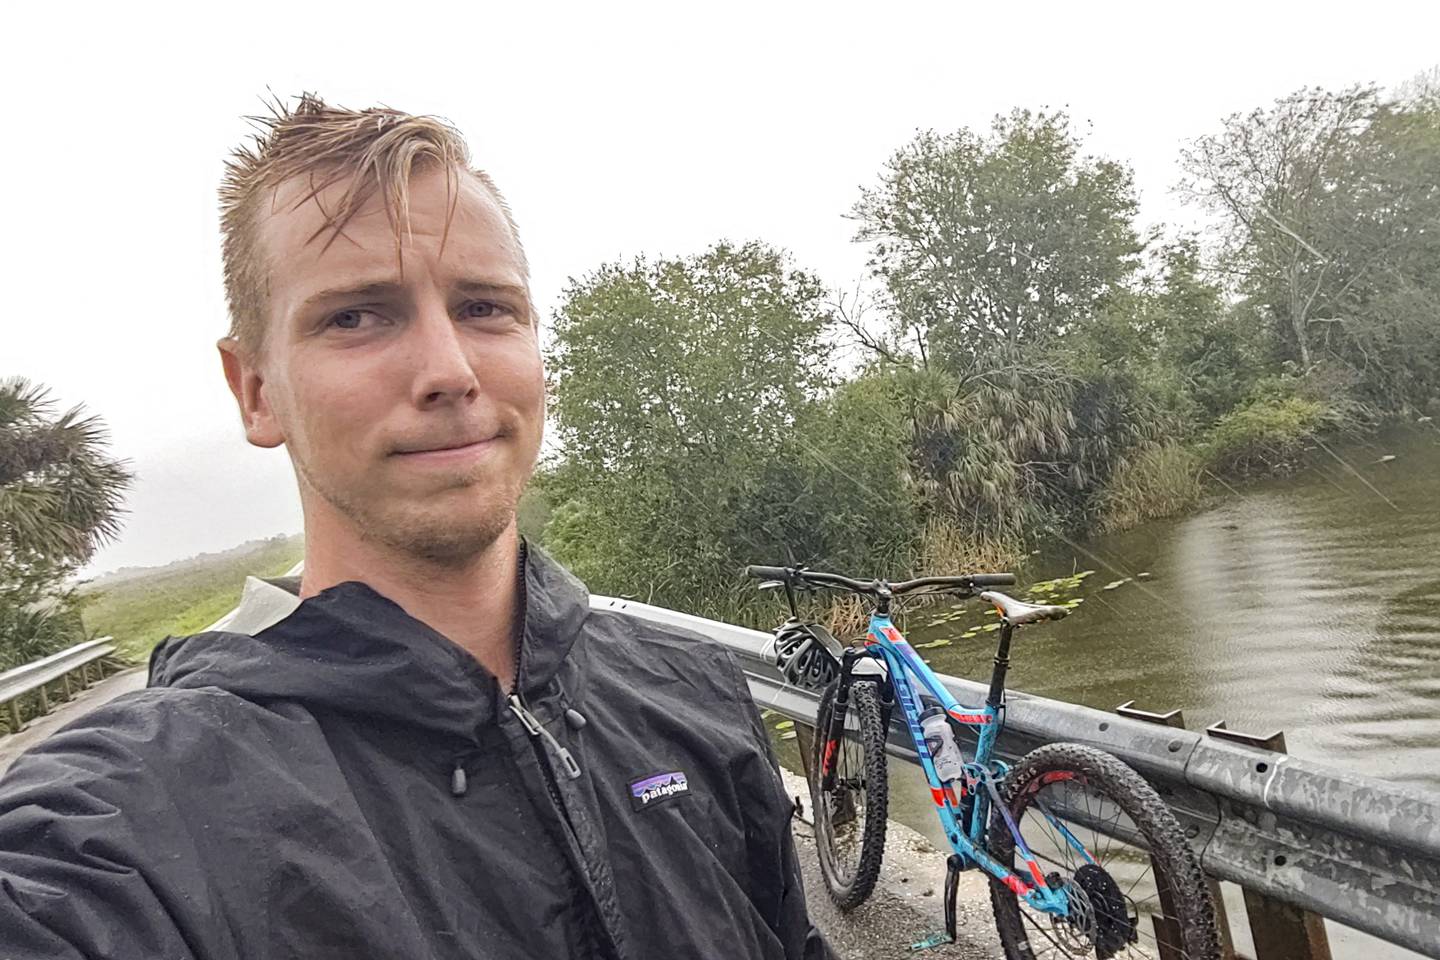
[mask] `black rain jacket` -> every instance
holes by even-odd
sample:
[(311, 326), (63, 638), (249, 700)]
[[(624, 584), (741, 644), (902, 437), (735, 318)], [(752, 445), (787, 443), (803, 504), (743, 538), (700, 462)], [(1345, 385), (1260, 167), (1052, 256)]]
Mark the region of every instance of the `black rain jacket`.
[(149, 688), (101, 706), (19, 758), (0, 785), (0, 959), (41, 958), (496, 958), (820, 958), (830, 953), (808, 921), (790, 830), (791, 805), (780, 785), (768, 738), (740, 671), (725, 648), (690, 633), (591, 608), (583, 585), (533, 547), (524, 561), (525, 612), (515, 701), (469, 654), (366, 585), (350, 580), (305, 600), (286, 618), (254, 635), (213, 631), (166, 641), (152, 656)]

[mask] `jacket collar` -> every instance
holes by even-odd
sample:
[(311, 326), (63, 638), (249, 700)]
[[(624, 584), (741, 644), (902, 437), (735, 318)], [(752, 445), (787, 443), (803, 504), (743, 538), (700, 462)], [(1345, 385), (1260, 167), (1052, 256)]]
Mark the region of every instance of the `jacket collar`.
[[(478, 725), (493, 718), (498, 692), (494, 677), (463, 649), (361, 581), (344, 581), (302, 601), (286, 591), (287, 583), (255, 581), (235, 612), (212, 631), (185, 638), (169, 638), (151, 656), (150, 685), (194, 688), (212, 685), (255, 701), (289, 700), (339, 712), (379, 716), (472, 738)], [(584, 624), (590, 605), (585, 587), (543, 551), (522, 541), (524, 609), (517, 683), (522, 694), (539, 699), (561, 669)]]

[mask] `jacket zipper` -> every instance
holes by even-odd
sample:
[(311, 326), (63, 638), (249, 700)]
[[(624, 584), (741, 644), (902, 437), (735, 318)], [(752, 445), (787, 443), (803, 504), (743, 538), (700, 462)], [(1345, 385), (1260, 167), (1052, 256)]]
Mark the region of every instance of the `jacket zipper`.
[[(527, 599), (526, 591), (526, 544), (522, 537), (519, 552), (519, 572), (520, 602), (517, 614), (519, 629), (515, 644), (514, 671), (511, 689), (505, 699), (509, 709), (520, 722), (528, 734), (549, 795), (577, 852), (583, 849), (558, 786), (555, 770), (547, 756), (547, 745), (553, 752), (570, 780), (578, 779), (582, 772), (573, 755), (538, 720), (527, 708), (520, 693), (520, 677)], [(605, 946), (611, 941), (597, 903), (591, 903), (589, 911), (598, 929), (592, 930), (592, 946), (602, 956), (611, 956), (613, 952)], [(585, 870), (583, 852), (577, 869)]]
[[(532, 738), (541, 741), (553, 751), (568, 779), (578, 779), (581, 775), (581, 769), (571, 753), (538, 720), (525, 706), (518, 692), (510, 695), (507, 699), (510, 711), (515, 714)], [(558, 794), (553, 783), (553, 770), (547, 761), (543, 765), (550, 776), (546, 781), (552, 785), (552, 794), (558, 801)], [(544, 760), (544, 747), (537, 743), (536, 750)]]

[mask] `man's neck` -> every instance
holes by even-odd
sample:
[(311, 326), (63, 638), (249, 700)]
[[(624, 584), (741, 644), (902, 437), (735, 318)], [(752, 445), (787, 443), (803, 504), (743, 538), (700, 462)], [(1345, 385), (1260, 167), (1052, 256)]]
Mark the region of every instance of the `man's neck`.
[(429, 564), (410, 556), (401, 556), (383, 545), (357, 537), (318, 535), (307, 521), (304, 566), (300, 594), (302, 600), (345, 580), (360, 581), (401, 606), (409, 615), (435, 629), (471, 654), (499, 680), (502, 691), (510, 691), (515, 680), (518, 591), (519, 537), (513, 524), (482, 554), (462, 567)]

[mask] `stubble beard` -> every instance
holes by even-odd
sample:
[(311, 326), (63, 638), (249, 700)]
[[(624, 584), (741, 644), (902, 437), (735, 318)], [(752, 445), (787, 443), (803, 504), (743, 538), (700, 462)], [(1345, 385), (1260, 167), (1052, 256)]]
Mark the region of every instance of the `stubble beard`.
[(465, 489), (471, 497), (482, 500), (480, 508), (461, 523), (436, 506), (427, 507), (410, 496), (403, 499), (356, 497), (335, 485), (322, 481), (300, 458), (293, 458), (301, 483), (347, 519), (361, 538), (426, 566), (454, 569), (465, 569), (486, 554), (515, 521), (518, 500), (525, 482), (493, 481), (488, 485), (480, 479), (458, 478), (433, 492), (437, 500), (453, 489)]

